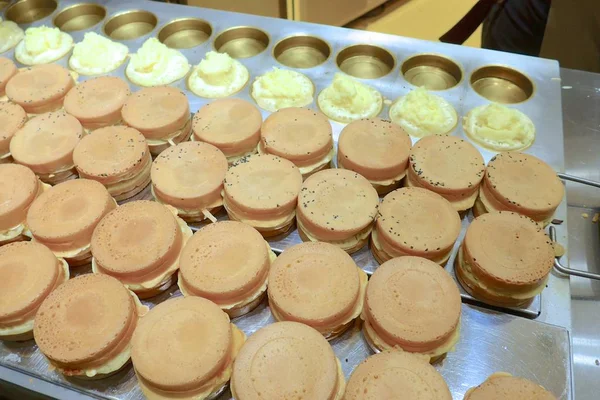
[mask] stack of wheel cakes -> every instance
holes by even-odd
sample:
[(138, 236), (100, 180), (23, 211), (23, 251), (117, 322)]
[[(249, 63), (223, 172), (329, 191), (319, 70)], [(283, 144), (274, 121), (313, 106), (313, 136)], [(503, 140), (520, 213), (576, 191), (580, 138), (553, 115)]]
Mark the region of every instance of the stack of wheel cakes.
[[(397, 100), (389, 111), (392, 122), (374, 118), (382, 110), (383, 98), (375, 89), (340, 73), (317, 98), (321, 112), (306, 108), (316, 94), (306, 75), (276, 68), (255, 79), (251, 91), (255, 102), (271, 114), (264, 120), (255, 104), (235, 98), (218, 98), (191, 115), (186, 94), (166, 84), (191, 69), (182, 54), (151, 38), (131, 58), (127, 76), (146, 88), (131, 93), (128, 82), (107, 75), (78, 82), (68, 70), (55, 64), (37, 64), (19, 71), (11, 60), (0, 59), (0, 340), (34, 340), (53, 368), (68, 377), (95, 379), (113, 374), (132, 361), (140, 388), (148, 399), (213, 399), (229, 387), (235, 399), (343, 399), (418, 398), (428, 392), (434, 399), (451, 399), (448, 387), (433, 365), (460, 344), (461, 298), (458, 285), (443, 267), (458, 246), (454, 266), (459, 283), (474, 297), (488, 304), (505, 307), (524, 306), (544, 289), (555, 255), (544, 230), (565, 193), (554, 171), (540, 159), (515, 151), (501, 152), (486, 165), (480, 153), (470, 142), (450, 135), (458, 123), (456, 111), (443, 99), (420, 88)], [(500, 150), (520, 150), (532, 144), (535, 130), (527, 117), (501, 106), (492, 105), (472, 110), (462, 123), (471, 141)], [(187, 78), (195, 93), (217, 98), (232, 94), (246, 83), (248, 72), (241, 62), (211, 51)], [(553, 398), (543, 387), (500, 372), (467, 393), (467, 399), (514, 397), (526, 393), (529, 398)], [(361, 325), (365, 341), (376, 354), (361, 362), (347, 381), (329, 341)], [(275, 321), (247, 336), (232, 321), (262, 304), (267, 304)], [(85, 72), (85, 47), (100, 41), (117, 51), (111, 40), (86, 35), (71, 59), (71, 67)], [(370, 279), (350, 255), (368, 246), (380, 265)], [(267, 241), (287, 236), (296, 229), (301, 241), (276, 256)], [(175, 67), (158, 76), (143, 72), (155, 52)], [(181, 293), (149, 309), (140, 302), (170, 290), (176, 284)], [(472, 209), (475, 217), (457, 246), (463, 218)], [(330, 118), (346, 123), (336, 144)], [(518, 121), (495, 134), (493, 121)], [(24, 35), (55, 35), (38, 27)], [(18, 53), (29, 60), (30, 49), (22, 44)], [(234, 77), (219, 68), (229, 65)], [(188, 223), (200, 227), (194, 235)], [(428, 122), (414, 115), (430, 115)]]

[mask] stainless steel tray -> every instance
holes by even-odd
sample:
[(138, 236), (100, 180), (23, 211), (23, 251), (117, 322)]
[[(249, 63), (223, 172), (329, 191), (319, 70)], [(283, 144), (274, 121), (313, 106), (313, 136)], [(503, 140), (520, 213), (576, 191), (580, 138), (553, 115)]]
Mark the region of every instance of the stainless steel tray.
[[(96, 2), (104, 7), (107, 17), (92, 28), (70, 33), (76, 42), (82, 40), (85, 32), (104, 33), (104, 23), (115, 15), (128, 10), (149, 10), (156, 16), (156, 27), (144, 36), (131, 40), (123, 40), (133, 54), (148, 37), (157, 36), (161, 28), (171, 21), (183, 18), (199, 18), (207, 21), (211, 31), (208, 40), (199, 46), (181, 50), (192, 65), (197, 65), (207, 51), (215, 49), (215, 40), (220, 33), (234, 27), (249, 26), (264, 31), (269, 42), (266, 50), (252, 57), (239, 59), (250, 71), (250, 82), (235, 96), (251, 101), (250, 89), (253, 79), (276, 66), (283, 67), (275, 57), (275, 45), (282, 39), (297, 35), (315, 36), (326, 41), (330, 49), (330, 56), (319, 66), (298, 70), (311, 78), (316, 88), (315, 95), (331, 83), (334, 73), (341, 71), (336, 61), (338, 54), (351, 45), (360, 44), (374, 45), (386, 49), (392, 56), (394, 65), (389, 73), (380, 78), (364, 81), (379, 90), (385, 98), (384, 107), (379, 116), (387, 119), (390, 102), (414, 88), (401, 74), (402, 62), (415, 54), (439, 54), (457, 62), (463, 76), (456, 86), (436, 93), (450, 102), (462, 117), (473, 107), (490, 102), (471, 89), (470, 78), (473, 71), (485, 65), (505, 65), (521, 71), (533, 81), (534, 93), (530, 100), (512, 106), (529, 115), (535, 123), (538, 133), (534, 145), (525, 151), (543, 159), (559, 172), (564, 170), (564, 162), (559, 70), (558, 62), (516, 55), (423, 41), (389, 35), (205, 9), (138, 0), (110, 0)], [(533, 379), (546, 387), (562, 399), (571, 398), (571, 377), (568, 329), (570, 325), (569, 292), (568, 279), (554, 271), (542, 296), (538, 296), (528, 308), (487, 310), (469, 305), (463, 305), (462, 337), (457, 349), (437, 366), (446, 379), (456, 399), (461, 398), (466, 389), (483, 381), (490, 373), (502, 370)], [(47, 371), (47, 363), (32, 342), (17, 344), (0, 343), (0, 364), (94, 397), (128, 399), (142, 398), (130, 366), (115, 376), (102, 381), (84, 382), (73, 379), (68, 380), (56, 373)], [(334, 348), (343, 365), (346, 376), (369, 352), (360, 332), (354, 330), (333, 341)], [(272, 320), (268, 307), (263, 305), (249, 316), (240, 317), (234, 321), (248, 334)], [(358, 265), (371, 274), (378, 266), (367, 247), (352, 255)], [(557, 227), (557, 241), (567, 246), (566, 199), (557, 210), (556, 218), (566, 221)], [(61, 0), (57, 10), (43, 19), (23, 26), (51, 25), (60, 11), (84, 1)], [(192, 112), (211, 101), (196, 96), (189, 91), (184, 79), (173, 84), (187, 94)], [(296, 231), (285, 237), (269, 240), (273, 249), (281, 251), (301, 241)], [(453, 260), (472, 215), (463, 218), (463, 230), (446, 268), (453, 275)], [(335, 143), (344, 125), (332, 121)], [(152, 299), (154, 303), (179, 293), (174, 286), (168, 294)], [(510, 314), (520, 315), (561, 326), (556, 327), (523, 319)], [(495, 154), (475, 144), (487, 162)], [(483, 305), (462, 290), (463, 301)], [(127, 62), (112, 74), (127, 79), (124, 72)], [(453, 135), (467, 139), (460, 123)], [(134, 199), (151, 198), (148, 188)], [(67, 67), (68, 56), (56, 62)], [(14, 58), (12, 51), (1, 55)], [(261, 110), (265, 119), (269, 112)], [(132, 83), (132, 90), (140, 89)], [(318, 108), (314, 102), (309, 107)]]
[[(571, 399), (571, 371), (570, 340), (568, 331), (564, 328), (479, 308), (465, 303), (462, 308), (461, 337), (454, 352), (450, 352), (444, 360), (434, 365), (446, 380), (454, 399), (462, 399), (468, 389), (481, 383), (494, 372), (505, 371), (538, 382), (561, 399)], [(6, 366), (29, 374), (33, 373), (43, 379), (93, 397), (118, 400), (140, 400), (144, 398), (130, 364), (115, 375), (105, 379), (88, 381), (66, 378), (59, 373), (48, 371), (48, 362), (32, 342), (18, 343), (0, 343), (0, 361)], [(330, 343), (342, 365), (343, 371), (347, 379), (358, 364), (373, 353), (357, 325)], [(249, 336), (263, 326), (275, 321), (265, 300), (250, 314), (231, 320)], [(171, 290), (143, 303), (150, 307), (172, 297), (182, 296), (175, 285)], [(219, 399), (230, 399), (231, 395), (227, 390)]]

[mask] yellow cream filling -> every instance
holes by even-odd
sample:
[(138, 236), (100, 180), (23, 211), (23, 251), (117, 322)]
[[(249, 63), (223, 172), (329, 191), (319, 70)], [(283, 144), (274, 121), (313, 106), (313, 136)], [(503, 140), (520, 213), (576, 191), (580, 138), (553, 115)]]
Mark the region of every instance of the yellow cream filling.
[(16, 57), (22, 64), (41, 64), (55, 61), (68, 53), (73, 45), (73, 39), (69, 34), (62, 32), (57, 28), (53, 28), (45, 26), (31, 27), (26, 30), (24, 38), (17, 46), (15, 52)]
[(464, 117), (463, 124), (467, 133), (475, 140), (482, 144), (497, 150), (517, 150), (525, 148), (532, 144), (535, 138), (535, 126), (529, 117), (517, 110), (509, 108), (499, 104), (492, 103), (486, 105), (480, 106), (473, 109)]
[(371, 118), (376, 116), (380, 111), (383, 105), (383, 99), (380, 93), (375, 89), (366, 85), (361, 82), (342, 73), (335, 73), (332, 84), (324, 89), (318, 96), (318, 103), (319, 107), (328, 117), (341, 122), (350, 122), (362, 118)]
[(75, 45), (73, 49), (73, 53), (69, 61), (69, 66), (73, 69), (85, 75), (93, 75), (107, 73), (119, 67), (126, 59), (129, 51), (127, 46), (121, 43), (115, 42), (94, 32), (86, 32), (83, 40)]
[(17, 238), (23, 234), (26, 229), (24, 223), (22, 223), (8, 230), (0, 232), (0, 243), (5, 241), (9, 241)]
[(412, 136), (417, 137), (421, 137), (434, 134), (437, 135), (447, 135), (457, 124), (458, 118), (457, 114), (453, 106), (440, 96), (430, 94), (423, 86), (413, 90), (406, 95), (400, 98), (391, 106), (389, 114), (391, 120), (399, 125)]
[(336, 362), (338, 371), (337, 382), (337, 390), (332, 400), (341, 400), (343, 397), (345, 392), (346, 386), (346, 382), (341, 365), (341, 364), (338, 358), (336, 356)]
[(154, 86), (167, 85), (184, 77), (191, 68), (186, 57), (179, 51), (168, 47), (162, 43), (156, 38), (149, 38), (143, 44), (136, 53), (132, 54), (128, 65), (126, 69), (126, 76), (133, 82), (142, 86)]
[(260, 107), (268, 111), (274, 112), (282, 108), (291, 107), (303, 107), (313, 102), (314, 88), (312, 81), (306, 76), (296, 71), (278, 68), (275, 67), (256, 79), (252, 86), (252, 95)]
[[(34, 326), (35, 314), (30, 319), (20, 324), (9, 327), (0, 328), (0, 337), (5, 336), (10, 336), (23, 334), (32, 331)], [(58, 258), (61, 265), (63, 277), (63, 281), (58, 284), (57, 286), (67, 281), (70, 277), (70, 273), (68, 263), (63, 259)]]
[(24, 32), (15, 22), (11, 21), (3, 21), (0, 16), (0, 54), (12, 48), (18, 44), (22, 40), (24, 36)]
[(188, 85), (193, 92), (198, 95), (203, 97), (214, 98), (226, 97), (238, 91), (245, 85), (249, 78), (249, 73), (245, 66), (237, 60), (233, 59), (226, 53), (220, 53), (213, 51), (209, 51), (205, 57), (193, 71), (188, 80)]
[(476, 286), (481, 290), (494, 296), (508, 298), (518, 300), (527, 300), (535, 297), (543, 291), (550, 276), (546, 276), (535, 289), (528, 290), (519, 292), (515, 292), (508, 289), (491, 288), (481, 281), (473, 274), (471, 264), (464, 261), (463, 251), (462, 246), (458, 252), (458, 262), (462, 272), (470, 285)]

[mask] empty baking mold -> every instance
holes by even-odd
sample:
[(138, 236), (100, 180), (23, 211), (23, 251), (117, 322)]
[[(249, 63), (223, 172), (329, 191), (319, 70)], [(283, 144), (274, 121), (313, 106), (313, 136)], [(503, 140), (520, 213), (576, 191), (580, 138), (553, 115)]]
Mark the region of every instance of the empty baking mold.
[(321, 64), (327, 60), (331, 53), (331, 47), (323, 40), (313, 36), (299, 35), (286, 38), (277, 43), (274, 48), (273, 53), (274, 58), (283, 65), (293, 68), (309, 68), (317, 66)]
[(184, 18), (175, 20), (168, 23), (161, 28), (158, 34), (158, 40), (171, 48), (181, 49), (192, 48), (206, 42), (212, 33), (212, 27), (207, 21), (195, 18)]
[(338, 66), (341, 70), (349, 75), (359, 78), (370, 79), (379, 78), (388, 74), (395, 67), (395, 60), (391, 53), (381, 47), (365, 44), (361, 44), (348, 47), (340, 51), (337, 56), (336, 61)]
[(246, 58), (254, 56), (260, 53), (266, 49), (269, 43), (269, 38), (267, 34), (261, 30), (253, 27), (235, 27), (222, 32), (216, 37), (214, 44), (215, 49), (219, 52), (223, 52), (228, 54), (234, 58)]
[(150, 12), (142, 10), (131, 10), (120, 13), (110, 18), (104, 26), (104, 31), (106, 35), (116, 40), (128, 40), (137, 38), (149, 33), (156, 27), (158, 21), (156, 16)]
[(20, 0), (8, 7), (5, 14), (6, 18), (19, 24), (31, 23), (45, 18), (54, 12), (57, 8), (57, 2), (53, 0)]
[(77, 4), (66, 8), (56, 15), (54, 19), (54, 25), (63, 31), (69, 32), (82, 30), (90, 28), (102, 21), (106, 16), (106, 10), (102, 5), (87, 3), (82, 4)]
[(489, 100), (500, 103), (509, 104), (520, 103), (530, 98), (534, 92), (534, 86), (532, 81), (522, 73), (514, 69), (503, 66), (492, 65), (481, 67), (473, 72), (470, 79), (470, 83), (473, 89), (479, 94)]
[(457, 85), (462, 79), (463, 74), (461, 69), (457, 63), (450, 59), (436, 54), (419, 54), (409, 58), (402, 64), (401, 73), (408, 82), (416, 86), (423, 87), (429, 90), (442, 90), (449, 89)]

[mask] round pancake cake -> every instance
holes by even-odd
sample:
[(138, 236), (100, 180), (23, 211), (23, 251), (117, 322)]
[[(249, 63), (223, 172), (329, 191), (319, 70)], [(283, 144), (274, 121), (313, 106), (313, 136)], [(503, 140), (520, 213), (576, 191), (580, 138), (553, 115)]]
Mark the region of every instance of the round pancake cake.
[(144, 189), (150, 182), (151, 156), (144, 136), (135, 129), (123, 126), (111, 126), (95, 130), (93, 134), (85, 136), (77, 145), (73, 153), (73, 160), (80, 177), (95, 180), (103, 184), (111, 195), (118, 201), (133, 197)]
[(223, 221), (207, 225), (194, 234), (184, 248), (180, 258), (178, 284), (183, 294), (187, 296), (198, 296), (206, 298), (214, 302), (232, 317), (237, 317), (250, 311), (260, 303), (266, 294), (268, 273), (275, 255), (258, 231), (250, 226), (236, 221)]
[(106, 275), (86, 274), (72, 279), (61, 285), (44, 300), (36, 315), (34, 327), (34, 338), (40, 350), (48, 359), (51, 365), (67, 376), (86, 378), (99, 378), (112, 374), (129, 362), (131, 350), (131, 338), (138, 324), (138, 318), (149, 309), (140, 303), (136, 296), (128, 290), (116, 279)]
[(5, 88), (7, 83), (13, 76), (17, 74), (18, 70), (14, 62), (9, 59), (4, 57), (0, 57), (0, 97), (5, 96)]
[(55, 289), (69, 279), (69, 267), (65, 261), (56, 257), (49, 249), (42, 245), (34, 242), (22, 242), (9, 244), (0, 248), (0, 340), (28, 340), (33, 338), (33, 329), (35, 315), (43, 300)]
[(338, 167), (351, 170), (360, 174), (370, 181), (379, 194), (384, 194), (398, 187), (406, 174), (409, 152), (411, 148), (411, 140), (409, 136), (399, 125), (379, 119), (362, 119), (350, 123), (341, 132), (338, 143)]
[(222, 194), (224, 181), (228, 166), (227, 160), (221, 151), (211, 144), (200, 142), (184, 142), (163, 151), (154, 161), (151, 169), (152, 187), (153, 195), (159, 202), (170, 205), (176, 208), (179, 216), (188, 221), (200, 221), (219, 211), (223, 204)]
[(234, 324), (230, 323), (229, 318), (217, 305), (206, 299), (198, 297), (172, 298), (159, 304), (141, 319), (132, 340), (132, 360), (140, 387), (147, 399), (212, 399), (223, 391), (231, 376), (232, 364), (245, 340), (245, 336)]
[(11, 101), (21, 106), (27, 113), (34, 114), (39, 114), (60, 109), (63, 105), (64, 98), (69, 91), (75, 84), (70, 72), (66, 69), (56, 64), (44, 64), (26, 68), (21, 71), (8, 81), (5, 88), (6, 94)]
[(10, 143), (15, 133), (22, 128), (27, 120), (27, 116), (22, 107), (17, 104), (9, 102), (0, 102), (0, 164), (10, 162), (12, 161), (10, 150)]
[(330, 340), (342, 334), (361, 313), (367, 281), (367, 276), (347, 253), (338, 247), (331, 244), (319, 242), (297, 244), (287, 249), (276, 259), (271, 268), (269, 275), (268, 297), (271, 311), (275, 318), (280, 321), (290, 320), (303, 323), (316, 329)]
[(282, 109), (270, 115), (264, 122), (261, 131), (261, 140), (259, 146), (259, 152), (263, 154), (272, 154), (290, 160), (298, 167), (304, 178), (329, 166), (334, 154), (331, 124), (324, 114), (305, 108), (291, 107)]
[(446, 263), (461, 229), (461, 223), (459, 215), (449, 202), (441, 196), (429, 190), (413, 187), (395, 190), (387, 195), (379, 207), (379, 214), (373, 234), (371, 250), (376, 259), (381, 263), (396, 257), (409, 255), (427, 258), (441, 265)]
[(171, 143), (176, 144), (187, 140), (191, 133), (191, 122), (189, 104), (187, 97), (182, 91), (173, 87), (164, 86), (141, 89), (128, 97), (123, 106), (121, 113), (124, 124), (140, 131), (146, 138), (152, 154), (157, 155), (167, 148)]
[(506, 373), (495, 373), (479, 386), (469, 389), (465, 395), (464, 400), (493, 400), (516, 399), (541, 400), (557, 400), (554, 395), (539, 385), (526, 379), (512, 376)]
[(76, 179), (59, 184), (43, 192), (31, 205), (27, 214), (26, 224), (30, 230), (33, 240), (45, 245), (53, 251), (56, 256), (64, 258), (72, 266), (82, 265), (90, 262), (91, 258), (90, 244), (93, 232), (99, 221), (107, 214), (116, 207), (116, 203), (103, 185), (96, 181), (84, 179)]
[(517, 306), (528, 303), (545, 288), (549, 274), (554, 264), (554, 253), (553, 246), (541, 227), (529, 218), (512, 212), (495, 212), (482, 215), (471, 222), (468, 228), (463, 242), (455, 260), (456, 274), (464, 288), (475, 297), (491, 304), (506, 306)]
[(407, 256), (393, 259), (381, 265), (371, 277), (367, 286), (364, 309), (361, 317), (364, 321), (363, 331), (370, 346), (377, 350), (390, 350), (396, 347), (408, 352), (425, 354), (432, 362), (442, 357), (455, 346), (459, 339), (461, 306), (461, 297), (455, 282), (447, 272), (434, 262), (423, 258)]
[(254, 155), (242, 159), (231, 167), (226, 174), (224, 184), (224, 205), (230, 219), (240, 221), (254, 227), (265, 237), (273, 236), (287, 232), (293, 226), (298, 196), (302, 182), (302, 176), (299, 170), (292, 162), (273, 155)]
[(24, 232), (26, 231), (25, 221), (27, 216), (27, 211), (32, 203), (44, 190), (44, 185), (34, 173), (28, 168), (24, 166), (16, 164), (0, 164), (0, 209), (0, 246), (15, 241), (25, 240)]
[(57, 111), (42, 114), (35, 117), (26, 122), (22, 128), (15, 133), (10, 143), (10, 151), (15, 162), (27, 166), (37, 174), (41, 180), (49, 184), (57, 184), (75, 176), (75, 170), (73, 160), (73, 152), (76, 146), (82, 138), (84, 134), (83, 128), (77, 119), (63, 111)]
[(316, 330), (306, 325), (295, 322), (277, 322), (261, 328), (250, 337), (240, 351), (234, 365), (231, 381), (231, 391), (234, 398), (248, 400), (270, 400), (294, 398), (300, 396), (307, 399), (324, 399), (339, 400), (343, 397), (345, 381), (340, 364), (326, 339)]
[(556, 209), (563, 199), (565, 192), (564, 186), (552, 168), (541, 160), (531, 155), (518, 152), (507, 152), (499, 154), (490, 160), (487, 167), (484, 179), (481, 185), (478, 199), (475, 204), (474, 211), (476, 217), (486, 212), (499, 211), (512, 211), (524, 215), (545, 226), (550, 222)]
[(192, 124), (193, 140), (209, 143), (221, 150), (227, 158), (230, 165), (241, 158), (256, 153), (260, 137), (262, 122), (262, 116), (259, 110), (250, 102), (235, 98), (228, 98), (216, 100), (200, 108), (194, 116)]
[(121, 110), (124, 104), (131, 92), (128, 84), (122, 78), (107, 76), (100, 77), (88, 80), (77, 85), (68, 92), (64, 100), (64, 107), (67, 112), (77, 118), (85, 129), (91, 130), (118, 124), (121, 120)]
[(410, 157), (410, 165), (408, 171), (406, 185), (410, 187), (419, 187), (435, 192), (449, 201), (457, 212), (464, 212), (473, 206), (478, 195), (480, 183), (485, 173), (485, 166), (483, 158), (477, 149), (466, 141), (453, 136), (442, 136), (432, 135), (420, 139), (411, 150)]
[(156, 202), (141, 200), (127, 203), (118, 207), (103, 218), (95, 229), (91, 239), (92, 267), (94, 272), (113, 276), (118, 279), (141, 298), (151, 297), (169, 288), (175, 281), (181, 252), (186, 242), (192, 235), (191, 229), (180, 219), (175, 216), (173, 210)]
[(408, 399), (423, 400), (427, 399), (444, 400), (451, 400), (452, 396), (446, 383), (443, 378), (429, 362), (426, 358), (412, 353), (397, 351), (385, 351), (368, 357), (356, 367), (349, 379), (344, 397), (347, 400), (377, 400), (382, 399), (395, 400)]
[(298, 200), (297, 222), (299, 234), (304, 241), (322, 241), (336, 245), (349, 253), (357, 251), (367, 243), (370, 234), (376, 217), (379, 200), (377, 192), (368, 180), (355, 172), (343, 169), (331, 169), (318, 172), (307, 179), (302, 186)]

